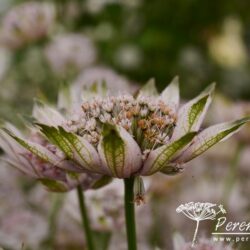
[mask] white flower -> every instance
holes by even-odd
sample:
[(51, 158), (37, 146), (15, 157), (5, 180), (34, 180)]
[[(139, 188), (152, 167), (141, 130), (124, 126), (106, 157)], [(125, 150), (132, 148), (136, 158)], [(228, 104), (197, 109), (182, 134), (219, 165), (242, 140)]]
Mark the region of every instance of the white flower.
[(100, 90), (101, 90), (103, 84), (105, 83), (110, 94), (119, 93), (125, 93), (130, 92), (131, 87), (129, 84), (128, 80), (124, 77), (118, 74), (109, 68), (103, 67), (97, 66), (99, 67), (95, 67), (87, 68), (84, 70), (82, 72), (76, 80), (74, 84), (78, 86), (79, 86), (79, 88), (85, 87), (89, 88), (93, 87), (93, 83), (95, 83)]
[[(64, 192), (73, 189), (80, 184), (83, 190), (90, 188), (101, 180), (101, 176), (93, 173), (83, 173), (76, 163), (66, 159), (66, 154), (56, 146), (48, 141), (37, 129), (32, 129), (28, 138), (25, 138), (13, 125), (5, 123), (5, 128), (0, 130), (0, 146), (5, 150), (6, 154), (3, 159), (11, 165), (15, 167), (25, 174), (39, 180), (43, 184), (46, 186), (49, 191), (60, 192)], [(48, 106), (35, 104), (33, 111), (33, 116), (36, 121), (47, 125), (54, 124), (60, 124), (65, 120), (59, 112)]]
[(28, 2), (19, 5), (13, 8), (5, 15), (3, 19), (1, 32), (0, 37), (0, 42), (4, 44), (6, 47), (16, 49), (42, 38), (47, 35), (50, 29), (54, 22), (55, 16), (55, 9), (53, 5), (49, 3), (32, 2)]
[[(82, 108), (78, 113), (79, 118), (68, 119), (60, 125), (56, 122), (53, 126), (39, 122), (40, 131), (49, 143), (54, 145), (65, 154), (65, 157), (73, 163), (70, 169), (115, 177), (124, 178), (140, 175), (144, 176), (151, 175), (159, 171), (170, 175), (180, 172), (184, 167), (185, 163), (200, 155), (215, 144), (226, 139), (239, 130), (250, 118), (245, 118), (232, 122), (215, 125), (200, 132), (200, 127), (211, 101), (214, 88), (214, 83), (210, 86), (197, 97), (178, 109), (179, 101), (178, 79), (176, 77), (171, 84), (158, 96), (153, 80), (146, 84), (135, 97), (129, 94), (120, 95), (100, 96), (90, 99), (86, 99), (82, 104)], [(65, 169), (64, 162), (45, 147), (23, 139), (16, 135), (7, 131), (7, 135), (3, 130), (6, 136), (17, 142), (20, 147), (31, 152), (32, 157), (35, 156), (53, 164), (60, 169)], [(112, 117), (107, 121), (101, 116), (107, 113), (107, 103), (114, 107), (108, 114)], [(141, 110), (148, 110), (147, 114), (141, 115)], [(143, 156), (142, 152), (148, 150), (147, 157)], [(86, 124), (80, 122), (86, 118)]]
[(96, 59), (96, 50), (93, 43), (89, 38), (85, 36), (80, 34), (76, 34), (72, 33), (73, 34), (68, 34), (62, 35), (55, 37), (53, 41), (46, 47), (45, 54), (51, 67), (55, 73), (60, 74), (65, 74), (65, 72), (72, 73), (69, 71), (78, 72), (84, 68), (90, 66)]

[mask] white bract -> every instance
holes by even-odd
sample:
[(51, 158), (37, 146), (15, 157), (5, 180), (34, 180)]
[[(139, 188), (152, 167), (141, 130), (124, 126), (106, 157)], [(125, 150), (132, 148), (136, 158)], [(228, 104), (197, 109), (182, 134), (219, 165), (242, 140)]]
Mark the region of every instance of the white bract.
[[(178, 173), (183, 169), (185, 163), (200, 155), (215, 144), (226, 139), (237, 131), (250, 119), (245, 118), (231, 122), (215, 125), (200, 132), (200, 126), (211, 101), (214, 88), (214, 83), (210, 86), (197, 97), (179, 108), (179, 97), (178, 78), (175, 78), (169, 86), (159, 95), (152, 80), (147, 83), (135, 96), (129, 94), (101, 95), (88, 98), (87, 94), (91, 91), (85, 91), (85, 98), (77, 111), (73, 116), (66, 119), (56, 111), (44, 107), (35, 113), (43, 114), (36, 118), (36, 129), (40, 129), (39, 134), (49, 146), (40, 144), (27, 139), (23, 139), (13, 131), (5, 130), (0, 133), (17, 145), (19, 149), (29, 152), (31, 156), (50, 164), (55, 169), (66, 169), (76, 173), (90, 173), (119, 178), (129, 178), (135, 176), (148, 176), (160, 171), (170, 175)], [(21, 158), (28, 166), (31, 162), (30, 158)], [(49, 149), (53, 147), (53, 152)]]

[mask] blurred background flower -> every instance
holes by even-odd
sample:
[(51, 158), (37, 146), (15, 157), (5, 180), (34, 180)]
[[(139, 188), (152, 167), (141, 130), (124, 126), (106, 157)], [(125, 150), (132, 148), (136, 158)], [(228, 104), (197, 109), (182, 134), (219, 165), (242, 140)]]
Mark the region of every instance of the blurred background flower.
[[(244, 0), (220, 1), (181, 1), (105, 0), (52, 0), (48, 1), (12, 0), (0, 0), (0, 119), (6, 119), (22, 126), (22, 120), (17, 118), (19, 114), (31, 114), (34, 97), (53, 104), (59, 103), (59, 108), (65, 108), (67, 97), (61, 93), (57, 99), (58, 91), (62, 87), (73, 86), (71, 96), (76, 102), (82, 101), (79, 95), (80, 90), (90, 88), (95, 81), (99, 86), (105, 81), (112, 94), (127, 91), (134, 92), (151, 77), (155, 77), (158, 89), (162, 90), (175, 75), (180, 75), (182, 96), (187, 99), (196, 95), (213, 80), (217, 82), (219, 91), (209, 112), (205, 125), (236, 119), (250, 114), (250, 53), (250, 21), (249, 14), (250, 2)], [(168, 177), (157, 175), (151, 178), (146, 204), (138, 214), (138, 234), (141, 249), (173, 249), (173, 232), (180, 231), (187, 243), (192, 237), (189, 222), (176, 214), (175, 210), (181, 203), (193, 201), (223, 203), (233, 221), (250, 219), (249, 191), (250, 187), (250, 169), (249, 165), (250, 145), (250, 127), (246, 126), (239, 134), (227, 142), (216, 147), (201, 158), (194, 161), (182, 176)], [(44, 224), (53, 210), (55, 198), (52, 194), (47, 194), (43, 188), (0, 161), (0, 246), (9, 250), (24, 249), (49, 249), (47, 235), (49, 226)], [(82, 249), (84, 242), (77, 222), (72, 224), (70, 219), (66, 219), (64, 210), (59, 210), (57, 224), (57, 236), (54, 240), (52, 249)], [(123, 248), (124, 234), (119, 231), (118, 236), (111, 239), (111, 249)], [(206, 222), (200, 229), (208, 239), (212, 224)], [(105, 195), (105, 189), (97, 198), (89, 198), (89, 207), (96, 200), (102, 200)], [(249, 250), (250, 241), (235, 246), (243, 250)], [(104, 203), (97, 214), (101, 216), (104, 208), (110, 204)], [(17, 222), (26, 226), (15, 227)], [(119, 208), (116, 202), (112, 202), (112, 206)], [(204, 247), (210, 244), (205, 240)]]
[(62, 35), (54, 38), (54, 39), (47, 47), (45, 51), (46, 55), (48, 61), (50, 66), (55, 73), (62, 76), (68, 73), (69, 74), (74, 72), (78, 72), (84, 68), (91, 65), (95, 61), (96, 57), (96, 50), (90, 39), (80, 34), (65, 34), (67, 35)]

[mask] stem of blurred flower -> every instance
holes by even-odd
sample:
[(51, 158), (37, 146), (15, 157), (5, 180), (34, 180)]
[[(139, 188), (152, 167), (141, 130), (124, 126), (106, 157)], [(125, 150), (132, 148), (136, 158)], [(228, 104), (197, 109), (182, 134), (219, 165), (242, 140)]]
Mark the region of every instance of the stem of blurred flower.
[(82, 223), (85, 234), (85, 237), (87, 245), (87, 249), (90, 250), (94, 250), (94, 245), (93, 241), (92, 232), (90, 228), (90, 222), (87, 214), (87, 210), (85, 202), (84, 194), (80, 185), (79, 187), (78, 185), (77, 190), (78, 198), (79, 202), (79, 206), (81, 214), (82, 219)]
[(192, 242), (192, 247), (194, 247), (196, 240), (197, 235), (199, 226), (199, 220), (197, 220), (196, 227)]
[(54, 249), (55, 238), (57, 229), (57, 221), (60, 209), (61, 209), (64, 199), (64, 195), (58, 194), (53, 194), (52, 197), (52, 207), (50, 212), (48, 222), (49, 220), (49, 226), (48, 224), (49, 230), (48, 235), (44, 243), (44, 247), (49, 250), (50, 249)]
[(237, 168), (240, 158), (242, 152), (244, 148), (244, 144), (239, 142), (235, 151), (235, 153), (232, 158), (228, 175), (225, 181), (225, 185), (223, 195), (222, 201), (223, 199), (224, 204), (227, 204), (230, 197), (231, 192), (234, 184), (235, 182), (237, 172)]
[(132, 177), (130, 178), (128, 178), (124, 179), (125, 194), (124, 198), (125, 210), (126, 228), (127, 236), (127, 240), (128, 250), (135, 250), (137, 249), (136, 238), (136, 231), (135, 218), (134, 199), (133, 186), (134, 188), (134, 178)]

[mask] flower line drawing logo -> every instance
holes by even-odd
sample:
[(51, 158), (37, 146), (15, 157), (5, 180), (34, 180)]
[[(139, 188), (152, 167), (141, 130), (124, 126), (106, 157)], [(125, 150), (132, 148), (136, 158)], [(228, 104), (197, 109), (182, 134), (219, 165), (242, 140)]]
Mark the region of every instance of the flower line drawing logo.
[(206, 203), (198, 202), (190, 202), (185, 204), (181, 204), (176, 210), (177, 213), (182, 213), (187, 217), (192, 220), (196, 221), (196, 226), (192, 242), (192, 247), (194, 247), (196, 240), (200, 221), (207, 220), (214, 220), (217, 218), (216, 217), (219, 213), (226, 214), (226, 210), (224, 209), (223, 205), (219, 205), (207, 202)]

